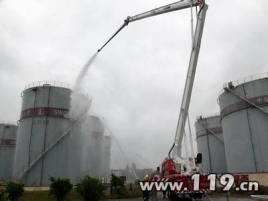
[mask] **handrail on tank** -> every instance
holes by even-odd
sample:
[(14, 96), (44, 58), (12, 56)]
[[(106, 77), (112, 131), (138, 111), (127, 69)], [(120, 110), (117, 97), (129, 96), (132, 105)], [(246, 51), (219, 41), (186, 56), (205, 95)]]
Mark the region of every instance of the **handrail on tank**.
[(1, 120), (0, 118), (0, 124), (9, 125), (17, 126), (17, 124), (15, 122), (6, 120)]
[(196, 122), (201, 119), (205, 119), (213, 117), (220, 116), (220, 112), (216, 112), (214, 113), (213, 113), (205, 115), (201, 115), (196, 117)]
[(227, 82), (223, 84), (223, 89), (220, 91), (219, 96), (223, 94), (225, 92), (225, 88), (229, 87), (228, 86), (228, 83), (232, 83), (232, 86), (235, 87), (242, 84), (257, 80), (259, 79), (268, 78), (268, 72), (264, 72), (266, 73), (261, 73), (253, 75), (243, 78), (233, 81), (227, 83)]
[(36, 81), (31, 83), (30, 83), (25, 86), (24, 90), (31, 89), (29, 88), (37, 87), (41, 86), (48, 85), (52, 86), (65, 88), (72, 89), (74, 85), (68, 83), (57, 81)]

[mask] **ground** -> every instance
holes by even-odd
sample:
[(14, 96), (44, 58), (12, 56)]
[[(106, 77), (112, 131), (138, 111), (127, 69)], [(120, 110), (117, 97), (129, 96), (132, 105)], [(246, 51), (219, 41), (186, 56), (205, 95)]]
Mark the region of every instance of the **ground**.
[[(226, 196), (209, 196), (209, 198), (207, 197), (202, 198), (202, 201), (228, 201)], [(251, 201), (253, 200), (249, 197), (229, 197), (229, 201)], [(142, 198), (135, 198), (131, 199), (120, 199), (104, 200), (107, 201), (142, 201)], [(149, 201), (169, 201), (169, 199), (162, 198), (161, 194), (159, 195), (158, 193), (157, 199), (154, 199), (150, 197)], [(201, 201), (200, 199), (196, 199), (193, 201)]]

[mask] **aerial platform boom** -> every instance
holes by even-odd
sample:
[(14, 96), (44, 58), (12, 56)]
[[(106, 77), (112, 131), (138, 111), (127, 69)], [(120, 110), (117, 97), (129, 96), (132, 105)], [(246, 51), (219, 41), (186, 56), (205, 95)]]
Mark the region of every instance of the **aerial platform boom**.
[(169, 158), (171, 153), (176, 146), (176, 150), (175, 154), (177, 157), (181, 157), (181, 152), (182, 142), (185, 126), (186, 121), (188, 114), (189, 107), (192, 91), (196, 69), (198, 58), (201, 42), (206, 13), (208, 7), (203, 0), (182, 0), (177, 2), (142, 13), (131, 17), (127, 17), (124, 21), (124, 23), (113, 35), (98, 51), (99, 52), (126, 26), (131, 22), (158, 15), (174, 11), (192, 7), (201, 6), (197, 16), (197, 22), (193, 40), (190, 59), (186, 80), (182, 101), (180, 111), (174, 142), (169, 152)]
[(196, 6), (198, 5), (202, 6), (203, 2), (203, 0), (183, 0), (157, 8), (143, 13), (130, 17), (129, 16), (125, 19), (123, 24), (101, 48), (97, 51), (99, 52), (118, 34), (121, 30), (131, 22), (158, 15), (174, 11), (183, 9), (188, 8), (192, 6)]

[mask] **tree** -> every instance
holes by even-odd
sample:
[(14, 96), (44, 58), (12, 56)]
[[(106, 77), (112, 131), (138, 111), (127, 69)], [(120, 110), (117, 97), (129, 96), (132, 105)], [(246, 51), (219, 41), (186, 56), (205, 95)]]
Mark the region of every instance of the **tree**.
[(4, 183), (0, 182), (0, 201), (2, 201), (6, 200), (6, 192), (5, 188), (6, 188)]
[(76, 185), (76, 189), (78, 193), (84, 200), (85, 201), (98, 201), (102, 196), (103, 198), (104, 194), (103, 192), (105, 189), (104, 185), (101, 182), (101, 181), (93, 177), (91, 177), (88, 175), (87, 175)]
[(111, 177), (111, 178), (110, 182), (112, 186), (116, 188), (116, 189), (117, 194), (120, 194), (120, 189), (123, 189), (124, 185), (124, 181), (119, 177), (115, 176), (117, 175), (112, 174)]
[(65, 199), (70, 192), (72, 190), (73, 186), (70, 182), (70, 179), (64, 178), (62, 178), (58, 177), (57, 179), (51, 176), (49, 180), (51, 181), (49, 192), (51, 196), (52, 195), (58, 200), (56, 201), (61, 201)]
[(24, 191), (24, 185), (19, 183), (12, 182), (8, 182), (6, 185), (6, 190), (7, 198), (11, 201), (18, 201), (19, 198), (23, 195)]

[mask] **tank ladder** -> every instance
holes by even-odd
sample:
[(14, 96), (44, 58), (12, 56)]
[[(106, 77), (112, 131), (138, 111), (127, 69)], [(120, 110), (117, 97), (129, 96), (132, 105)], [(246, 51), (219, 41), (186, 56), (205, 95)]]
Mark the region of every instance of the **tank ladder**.
[(225, 89), (225, 90), (230, 92), (235, 95), (241, 99), (245, 101), (254, 107), (258, 109), (266, 114), (268, 114), (268, 112), (255, 104), (247, 99), (243, 97), (238, 94), (233, 90), (227, 87), (223, 89)]
[(220, 138), (209, 128), (202, 122), (200, 121), (201, 119), (196, 120), (206, 129), (210, 132), (208, 133), (210, 133), (224, 144), (224, 141)]
[(41, 159), (44, 155), (68, 134), (70, 133), (70, 132), (73, 128), (75, 126), (80, 122), (86, 117), (89, 110), (91, 106), (92, 100), (91, 98), (89, 105), (88, 106), (78, 120), (73, 122), (71, 120), (69, 123), (67, 127), (65, 132), (58, 138), (57, 139), (53, 139), (52, 142), (48, 142), (48, 145), (40, 150), (35, 154), (34, 159), (33, 161), (30, 161), (29, 165), (25, 166), (23, 166), (13, 178), (13, 179), (18, 180), (20, 181), (23, 176)]
[(71, 123), (68, 126), (66, 131), (65, 131), (63, 135), (62, 135), (52, 143), (50, 144), (49, 142), (49, 146), (45, 147), (44, 151), (42, 148), (42, 152), (37, 156), (35, 156), (34, 160), (30, 162), (30, 163), (25, 169), (25, 166), (22, 167), (22, 171), (14, 178), (20, 180), (38, 161), (53, 147), (71, 131), (73, 127), (76, 123), (75, 124)]
[(83, 116), (77, 121), (75, 122), (70, 122), (68, 126), (67, 125), (67, 129), (61, 136), (51, 143), (48, 143), (48, 146), (43, 149), (42, 150), (37, 152), (36, 156), (35, 156), (33, 161), (31, 161), (29, 165), (25, 167), (26, 166), (23, 166), (21, 172), (20, 170), (16, 177), (15, 178), (16, 180), (20, 180), (37, 162), (52, 148), (68, 134), (70, 133), (70, 132), (76, 124), (77, 124), (87, 115)]
[[(225, 87), (224, 90), (228, 91), (233, 94), (240, 98), (241, 99), (245, 101), (249, 104), (256, 108), (260, 111), (267, 115), (268, 113), (268, 112), (252, 102), (236, 93), (236, 92), (229, 87)], [(256, 159), (255, 150), (254, 146), (255, 146), (253, 142), (252, 132), (250, 127), (250, 123), (248, 122), (249, 128), (250, 137), (251, 139), (252, 149), (254, 160), (255, 166), (255, 170), (258, 171)], [(247, 117), (248, 121), (250, 121), (249, 120)], [(243, 88), (244, 90), (244, 85)], [(245, 94), (245, 89), (244, 92)], [(248, 111), (247, 114), (248, 116)]]

